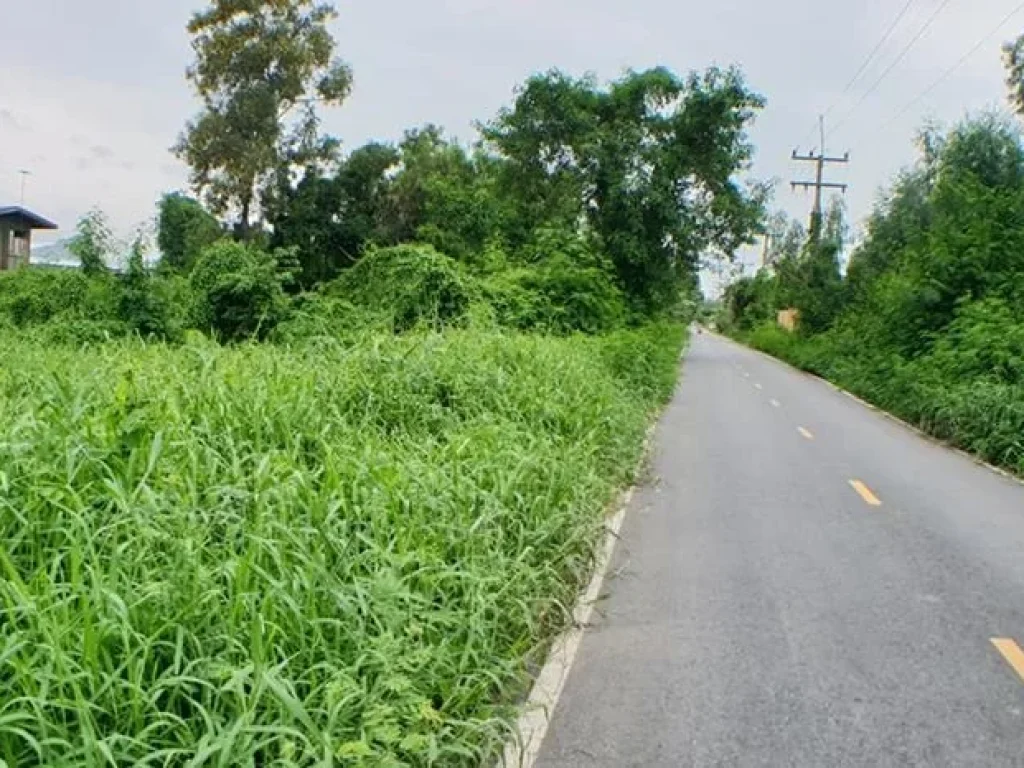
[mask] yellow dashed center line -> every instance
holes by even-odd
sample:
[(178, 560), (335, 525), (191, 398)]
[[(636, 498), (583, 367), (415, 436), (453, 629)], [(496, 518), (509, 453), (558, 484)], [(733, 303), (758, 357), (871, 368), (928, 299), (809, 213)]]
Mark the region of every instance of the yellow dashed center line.
[(798, 430), (799, 434), (808, 440), (814, 440), (814, 435), (810, 431), (803, 427), (799, 427)]
[(1024, 681), (1024, 652), (1014, 640), (1006, 638), (993, 638), (991, 641), (996, 648), (1007, 662)]
[(858, 480), (850, 480), (850, 485), (861, 497), (869, 506), (881, 506), (881, 501), (864, 483)]

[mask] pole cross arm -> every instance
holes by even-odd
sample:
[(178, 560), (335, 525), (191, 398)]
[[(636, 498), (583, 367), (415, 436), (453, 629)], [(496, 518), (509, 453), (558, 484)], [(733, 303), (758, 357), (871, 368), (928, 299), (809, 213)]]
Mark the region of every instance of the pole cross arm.
[(818, 187), (833, 189), (839, 189), (845, 193), (848, 188), (848, 184), (842, 183), (820, 182), (800, 181), (792, 181), (790, 186), (794, 189), (800, 187), (804, 189), (810, 189)]

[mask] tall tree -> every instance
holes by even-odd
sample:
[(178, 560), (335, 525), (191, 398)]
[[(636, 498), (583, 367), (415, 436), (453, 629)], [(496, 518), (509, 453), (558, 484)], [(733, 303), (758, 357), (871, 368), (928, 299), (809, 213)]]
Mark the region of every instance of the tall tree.
[(345, 268), (353, 265), (361, 256), (366, 245), (372, 241), (384, 241), (382, 219), (385, 199), (390, 187), (389, 175), (399, 164), (399, 152), (388, 144), (370, 143), (352, 152), (341, 164), (333, 178), (310, 169), (293, 189), (286, 189), (275, 203), (272, 221), (274, 226), (273, 245), (280, 247), (293, 247), (297, 249), (300, 266), (299, 282), (307, 288), (335, 277)]
[(161, 255), (161, 266), (183, 272), (189, 272), (204, 248), (226, 235), (217, 220), (203, 208), (199, 202), (178, 193), (165, 195), (158, 204), (157, 241)]
[(489, 146), (507, 160), (501, 175), (502, 191), (519, 203), (508, 240), (514, 243), (542, 224), (586, 229), (598, 239), (611, 258), (620, 286), (638, 309), (655, 310), (677, 301), (681, 287), (692, 283), (701, 256), (709, 251), (733, 252), (756, 232), (763, 214), (764, 188), (746, 188), (736, 177), (748, 167), (753, 152), (745, 131), (764, 101), (748, 89), (738, 71), (716, 69), (682, 78), (663, 68), (631, 73), (603, 89), (590, 78), (576, 80), (556, 71), (532, 78), (518, 93), (515, 103), (483, 131)]
[(339, 105), (348, 95), (351, 84), (351, 70), (334, 56), (336, 44), (326, 25), (338, 15), (332, 6), (312, 0), (213, 0), (209, 8), (195, 14), (188, 25), (196, 60), (186, 75), (204, 104), (201, 112), (188, 126), (173, 151), (191, 166), (193, 186), (216, 214), (236, 216), (239, 233), (246, 236), (266, 194), (271, 190), (276, 176), (289, 175), (296, 167), (309, 166), (334, 158), (338, 142), (320, 136), (316, 104)]

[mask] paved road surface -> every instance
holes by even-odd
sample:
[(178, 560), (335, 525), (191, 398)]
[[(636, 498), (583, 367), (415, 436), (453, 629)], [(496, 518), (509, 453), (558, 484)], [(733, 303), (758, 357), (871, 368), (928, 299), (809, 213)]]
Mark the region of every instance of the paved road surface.
[(695, 336), (679, 391), (659, 430), (652, 485), (634, 499), (598, 616), (587, 631), (541, 752), (537, 766), (680, 766), (968, 766), (1024, 766), (1024, 665), (1016, 672), (1012, 661), (1024, 643), (1024, 487), (912, 433), (824, 384), (720, 338)]

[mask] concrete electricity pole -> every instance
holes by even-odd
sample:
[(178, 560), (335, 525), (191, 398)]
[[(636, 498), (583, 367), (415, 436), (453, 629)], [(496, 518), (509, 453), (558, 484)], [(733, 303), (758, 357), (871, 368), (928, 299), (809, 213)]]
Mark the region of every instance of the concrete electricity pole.
[(18, 172), (21, 176), (21, 186), (20, 205), (24, 206), (25, 200), (25, 194), (27, 177), (31, 175), (31, 172), (27, 170), (21, 170)]
[(849, 152), (845, 153), (843, 157), (830, 157), (825, 154), (825, 139), (824, 116), (820, 116), (819, 121), (821, 136), (820, 151), (818, 155), (812, 151), (807, 155), (801, 155), (794, 149), (792, 159), (798, 161), (814, 162), (816, 166), (816, 172), (815, 181), (792, 181), (791, 185), (794, 190), (798, 187), (805, 189), (814, 189), (815, 194), (813, 211), (811, 216), (810, 233), (814, 240), (820, 235), (822, 220), (822, 189), (838, 189), (845, 193), (848, 188), (847, 184), (824, 182), (824, 171), (826, 163), (849, 163)]

